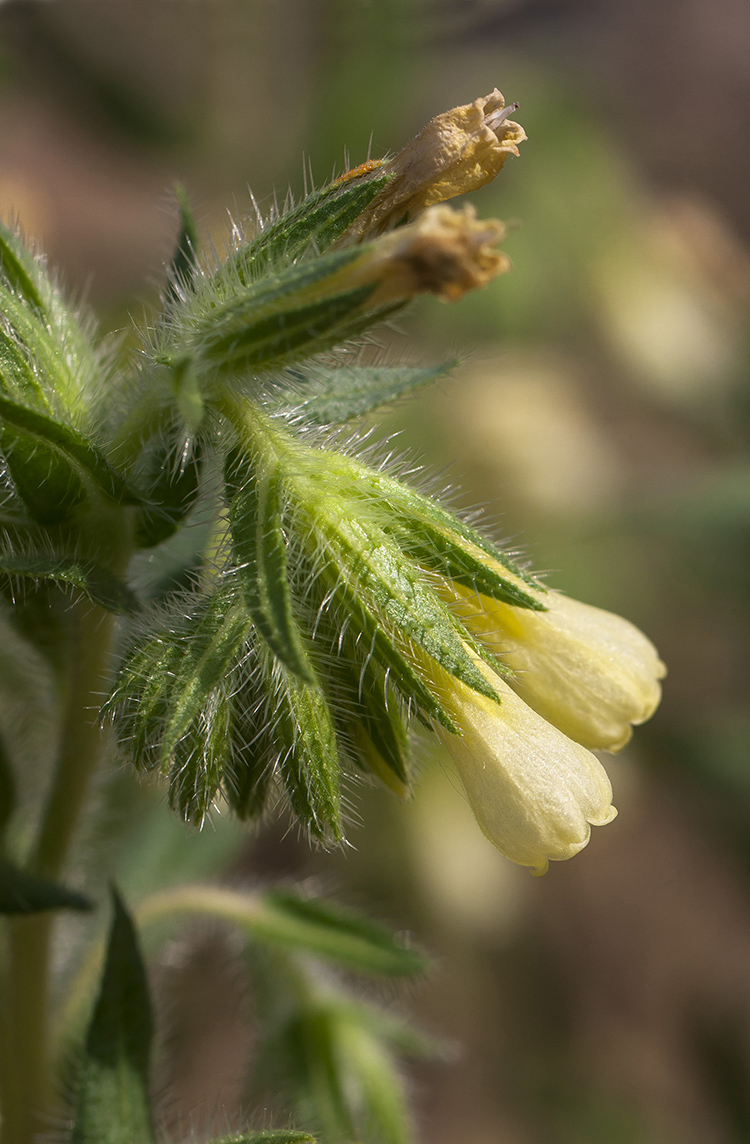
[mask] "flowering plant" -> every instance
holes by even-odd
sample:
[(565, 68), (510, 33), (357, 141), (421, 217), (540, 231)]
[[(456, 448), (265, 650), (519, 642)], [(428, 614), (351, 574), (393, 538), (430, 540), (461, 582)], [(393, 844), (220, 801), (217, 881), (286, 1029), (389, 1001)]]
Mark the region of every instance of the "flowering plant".
[[(244, 820), (257, 819), (282, 799), (308, 834), (326, 845), (345, 840), (341, 782), (347, 773), (372, 776), (403, 796), (411, 785), (410, 726), (416, 719), (452, 752), (480, 827), (504, 855), (538, 873), (585, 847), (591, 827), (613, 819), (610, 783), (592, 748), (619, 749), (658, 703), (662, 666), (650, 642), (626, 621), (551, 592), (478, 530), (361, 453), (357, 438), (338, 427), (442, 375), (445, 369), (364, 364), (351, 356), (351, 342), (425, 292), (449, 303), (508, 269), (501, 224), (442, 204), (491, 180), (525, 137), (498, 91), (437, 117), (394, 159), (366, 163), (235, 237), (225, 261), (200, 261), (190, 209), (182, 202), (182, 230), (159, 318), (147, 332), (134, 369), (103, 350), (90, 328), (69, 310), (42, 262), (9, 229), (0, 233), (0, 448), (5, 465), (1, 570), (9, 620), (51, 648), (64, 686), (56, 765), (34, 833), (14, 829), (17, 805), (13, 764), (1, 760), (2, 823), (8, 826), (1, 907), (19, 918), (10, 925), (2, 1076), (2, 1144), (29, 1144), (50, 1093), (50, 1023), (47, 1008), (51, 909), (87, 907), (87, 899), (59, 885), (92, 775), (103, 758), (100, 701), (121, 748), (139, 771), (163, 774), (173, 810), (200, 827), (218, 804)], [(197, 887), (141, 902), (136, 921), (192, 910), (232, 918), (251, 936), (269, 994), (280, 993), (267, 1042), (306, 1131), (255, 1134), (242, 1139), (307, 1140), (308, 1125), (324, 1140), (407, 1140), (408, 1131), (388, 1042), (404, 1041), (371, 1009), (324, 988), (297, 955), (307, 950), (368, 972), (415, 973), (423, 959), (391, 936), (327, 904), (276, 892), (258, 897)], [(131, 916), (117, 897), (106, 963), (76, 1081), (73, 1139), (87, 1144), (154, 1139), (148, 1085), (151, 1022), (148, 993)], [(149, 578), (149, 552), (177, 555), (169, 577)], [(327, 1103), (310, 1094), (325, 1057), (334, 1094)], [(72, 1013), (91, 973), (84, 958), (64, 1012)]]

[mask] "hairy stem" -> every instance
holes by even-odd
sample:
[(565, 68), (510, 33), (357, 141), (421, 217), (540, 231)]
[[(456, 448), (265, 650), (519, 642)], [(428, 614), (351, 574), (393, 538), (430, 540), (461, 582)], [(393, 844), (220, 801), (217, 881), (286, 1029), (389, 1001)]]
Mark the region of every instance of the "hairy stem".
[[(43, 877), (57, 878), (63, 869), (91, 780), (101, 754), (102, 742), (98, 712), (106, 685), (114, 617), (82, 600), (76, 607), (72, 653), (72, 670), (57, 759), (37, 837), (28, 868)], [(2, 1144), (32, 1144), (36, 1133), (49, 1130), (49, 1123), (41, 1118), (49, 1093), (48, 1031), (50, 991), (49, 973), (50, 943), (55, 915), (47, 913), (10, 922), (4, 1057), (0, 1065), (2, 1072)]]

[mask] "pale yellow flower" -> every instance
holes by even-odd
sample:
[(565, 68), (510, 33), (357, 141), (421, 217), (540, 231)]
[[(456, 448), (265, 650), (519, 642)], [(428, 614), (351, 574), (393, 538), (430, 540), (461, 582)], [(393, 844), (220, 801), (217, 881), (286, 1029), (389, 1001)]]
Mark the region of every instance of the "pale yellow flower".
[(570, 738), (590, 749), (620, 750), (632, 736), (632, 726), (651, 718), (661, 698), (660, 681), (667, 671), (651, 641), (630, 622), (617, 615), (551, 591), (538, 596), (548, 610), (543, 612), (515, 607), (490, 599), (462, 594), (466, 606), (461, 615), (468, 627), (516, 673), (512, 688), (532, 708)]
[(438, 732), (453, 757), (480, 828), (501, 853), (514, 862), (527, 866), (537, 875), (545, 873), (550, 860), (565, 860), (577, 854), (589, 841), (591, 825), (606, 825), (616, 816), (609, 779), (597, 758), (534, 712), (485, 664), (481, 668), (498, 693), (499, 704), (467, 687), (438, 667), (430, 680), (460, 732), (458, 736), (440, 728)]

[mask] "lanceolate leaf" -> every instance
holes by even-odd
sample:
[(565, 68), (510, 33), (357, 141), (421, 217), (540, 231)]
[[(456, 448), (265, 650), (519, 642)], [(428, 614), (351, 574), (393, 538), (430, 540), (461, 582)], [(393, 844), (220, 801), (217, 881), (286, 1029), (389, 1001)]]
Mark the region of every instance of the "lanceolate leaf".
[(457, 729), (435, 695), (429, 689), (408, 660), (397, 648), (376, 617), (369, 609), (357, 589), (344, 578), (338, 565), (332, 559), (314, 575), (310, 569), (307, 576), (311, 600), (315, 599), (319, 612), (329, 608), (331, 615), (349, 616), (359, 636), (355, 662), (360, 666), (372, 656), (389, 677), (407, 704), (414, 703), (417, 714), (435, 719), (449, 730), (456, 733)]
[(320, 425), (333, 425), (343, 423), (372, 411), (419, 387), (429, 384), (445, 374), (453, 367), (453, 362), (438, 366), (425, 368), (391, 367), (343, 367), (327, 371), (315, 370), (293, 375), (299, 387), (292, 396), (282, 393), (279, 400), (278, 412), (291, 414), (309, 423)]
[(377, 621), (391, 633), (391, 638), (410, 639), (447, 671), (473, 689), (491, 699), (497, 699), (496, 692), (479, 669), (467, 649), (470, 642), (465, 630), (425, 584), (419, 574), (412, 574), (405, 561), (392, 544), (375, 527), (356, 520), (340, 521), (327, 540), (343, 577), (348, 574), (352, 579), (352, 589)]
[[(485, 537), (475, 528), (443, 508), (438, 502), (395, 480), (380, 472), (377, 478), (377, 488), (393, 515), (401, 518), (407, 528), (420, 521), (433, 528), (428, 530), (434, 535), (436, 530), (444, 536), (461, 538), (480, 551), (485, 553), (524, 581), (537, 592), (544, 592), (544, 587), (533, 579), (500, 548)], [(529, 600), (523, 605), (538, 610), (546, 610), (543, 604), (529, 595)]]
[(257, 630), (277, 657), (293, 672), (309, 683), (313, 682), (314, 676), (298, 625), (294, 616), (287, 568), (287, 542), (282, 529), (283, 484), (280, 466), (264, 466), (254, 472), (250, 465), (235, 457), (231, 463), (231, 482), (240, 489), (233, 498), (231, 508), (231, 526), (234, 551), (239, 564), (245, 599)]
[(114, 894), (114, 916), (100, 992), (87, 1034), (82, 1062), (71, 1144), (153, 1144), (155, 1139), (149, 1099), (149, 1072), (153, 1022), (148, 986), (135, 929), (128, 913), (118, 896)]
[(327, 899), (306, 897), (292, 890), (274, 890), (263, 895), (262, 901), (269, 915), (271, 937), (273, 924), (278, 926), (279, 936), (286, 944), (310, 951), (362, 973), (395, 976), (411, 975), (425, 972), (430, 964), (422, 953), (405, 945), (391, 931), (356, 912), (345, 908)]
[(458, 544), (455, 538), (431, 522), (421, 520), (412, 528), (399, 528), (395, 533), (403, 550), (407, 552), (425, 568), (438, 573), (458, 584), (473, 589), (482, 594), (515, 606), (539, 610), (545, 609), (543, 603), (506, 576), (502, 576), (502, 565), (490, 566), (487, 562)]
[(196, 224), (185, 188), (181, 184), (177, 184), (174, 189), (179, 211), (180, 227), (175, 251), (168, 272), (165, 302), (167, 309), (178, 300), (182, 286), (189, 283), (198, 263), (198, 233)]
[(4, 858), (0, 858), (0, 915), (23, 915), (52, 910), (69, 909), (80, 911), (91, 910), (92, 903), (82, 895), (48, 880), (37, 877), (23, 870)]
[(328, 282), (361, 256), (356, 248), (328, 254), (318, 259), (291, 266), (248, 287), (233, 301), (211, 315), (199, 332), (198, 353), (221, 369), (234, 371), (250, 367), (272, 368), (325, 349), (340, 339), (340, 331), (373, 291), (374, 284), (334, 291)]
[(0, 736), (0, 850), (2, 846), (6, 829), (15, 809), (17, 796), (16, 783), (12, 764), (8, 754), (4, 740)]
[(130, 504), (141, 504), (141, 497), (128, 487), (124, 479), (109, 463), (93, 442), (77, 430), (35, 410), (29, 408), (0, 394), (0, 422), (16, 431), (20, 439), (31, 438), (37, 442), (52, 448), (59, 457), (70, 465), (77, 480), (82, 472), (97, 488), (101, 493), (117, 503)]
[(64, 557), (56, 558), (33, 554), (12, 554), (0, 552), (0, 575), (37, 581), (47, 581), (81, 589), (93, 602), (114, 613), (135, 612), (139, 606), (137, 599), (124, 582), (108, 570), (89, 562)]
[(292, 810), (312, 835), (323, 841), (340, 841), (343, 836), (340, 809), (338, 745), (329, 705), (319, 684), (310, 685), (283, 666), (266, 648), (259, 647), (258, 657), (263, 685), (274, 698), (274, 704), (269, 710), (274, 720), (260, 729), (268, 741), (263, 753), (276, 760), (275, 769), (287, 793)]
[(366, 182), (347, 185), (342, 181), (312, 193), (302, 202), (265, 227), (254, 241), (232, 257), (231, 262), (243, 283), (247, 283), (269, 268), (267, 264), (282, 260), (293, 261), (312, 246), (321, 253), (340, 237), (390, 180), (388, 176), (374, 176)]
[(4, 281), (13, 292), (28, 305), (41, 312), (45, 309), (37, 284), (39, 272), (36, 262), (17, 235), (0, 224), (0, 273)]

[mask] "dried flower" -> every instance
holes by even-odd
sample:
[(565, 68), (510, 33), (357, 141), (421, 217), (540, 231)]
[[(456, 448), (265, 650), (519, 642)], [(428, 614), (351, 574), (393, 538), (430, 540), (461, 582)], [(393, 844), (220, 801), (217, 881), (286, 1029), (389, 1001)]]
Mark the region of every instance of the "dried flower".
[[(506, 108), (503, 95), (497, 89), (469, 104), (456, 107), (433, 118), (411, 142), (390, 161), (378, 167), (375, 172), (379, 177), (391, 176), (389, 183), (361, 214), (347, 233), (347, 238), (355, 237), (359, 240), (380, 233), (405, 219), (412, 219), (426, 208), (481, 187), (494, 179), (510, 154), (518, 155), (518, 145), (526, 139), (523, 127), (507, 118), (519, 105), (513, 104)], [(367, 171), (363, 178), (373, 178), (373, 172)]]
[(367, 298), (367, 305), (372, 307), (410, 298), (421, 293), (431, 293), (444, 301), (455, 301), (471, 290), (484, 286), (496, 276), (508, 270), (510, 265), (506, 256), (492, 248), (505, 236), (505, 227), (497, 220), (477, 220), (474, 208), (468, 204), (460, 212), (445, 206), (432, 207), (415, 222), (380, 238), (368, 248), (368, 254), (346, 270), (347, 287), (353, 288), (371, 282), (376, 283), (375, 291)]

